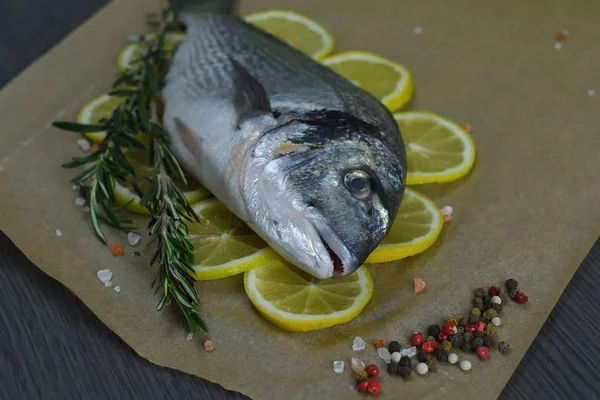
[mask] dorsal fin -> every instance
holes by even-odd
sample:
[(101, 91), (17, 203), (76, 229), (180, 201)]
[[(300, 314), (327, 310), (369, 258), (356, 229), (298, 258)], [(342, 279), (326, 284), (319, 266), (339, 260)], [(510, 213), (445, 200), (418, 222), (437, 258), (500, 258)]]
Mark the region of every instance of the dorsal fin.
[(263, 87), (246, 69), (233, 59), (230, 59), (233, 71), (234, 88), (233, 101), (237, 116), (237, 122), (238, 126), (246, 119), (261, 113), (271, 113), (271, 106), (265, 90)]

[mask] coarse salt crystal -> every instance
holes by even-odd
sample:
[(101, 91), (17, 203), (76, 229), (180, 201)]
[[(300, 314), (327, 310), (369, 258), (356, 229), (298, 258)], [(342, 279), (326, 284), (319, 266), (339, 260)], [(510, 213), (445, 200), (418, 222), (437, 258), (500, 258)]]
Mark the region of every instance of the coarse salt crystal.
[(73, 185), (72, 186), (72, 191), (78, 191), (80, 190), (80, 186), (75, 184)]
[(105, 284), (111, 280), (112, 278), (112, 271), (111, 273), (110, 269), (102, 269), (104, 270), (100, 270), (97, 272), (97, 276), (100, 281)]
[(82, 151), (87, 152), (91, 149), (91, 145), (89, 141), (88, 140), (84, 138), (81, 138), (77, 140), (77, 144)]
[(562, 47), (562, 43), (560, 42), (556, 42), (554, 43), (554, 47), (556, 50), (560, 50)]
[(85, 205), (86, 201), (85, 198), (81, 197), (82, 196), (77, 196), (74, 201), (75, 205), (80, 207)]
[(84, 206), (82, 209), (82, 211), (88, 213), (86, 212), (90, 212), (90, 208), (88, 206)]
[(115, 286), (114, 289), (115, 292), (119, 293), (121, 290), (120, 286)]
[(110, 281), (106, 282), (104, 284), (105, 288), (106, 286), (107, 288), (112, 286), (112, 282)]
[(338, 374), (343, 373), (344, 369), (344, 361), (334, 361), (333, 368), (334, 372)]
[(365, 349), (366, 345), (366, 342), (361, 338), (362, 337), (356, 336), (353, 342), (352, 349), (355, 351), (360, 351)]
[(187, 336), (186, 340), (191, 341), (193, 337), (193, 332), (189, 332)]
[(416, 26), (413, 28), (413, 32), (417, 35), (419, 35), (423, 33), (424, 32), (424, 28), (420, 26)]
[(449, 215), (451, 216), (453, 213), (453, 207), (449, 205), (446, 205), (442, 207), (441, 211), (444, 216)]
[(561, 32), (563, 35), (568, 37), (569, 35), (569, 30), (565, 29), (561, 30)]
[(351, 367), (354, 372), (357, 373), (364, 370), (365, 368), (365, 363), (361, 360), (357, 358), (353, 357), (351, 360)]
[(591, 97), (595, 95), (595, 90), (593, 89), (588, 89), (587, 91), (587, 95)]
[(138, 234), (134, 232), (129, 232), (128, 235), (128, 243), (132, 246), (136, 246), (141, 240), (141, 236)]
[(402, 349), (401, 348), (400, 355), (403, 356), (413, 357), (417, 355), (417, 349), (415, 346), (411, 346), (413, 347)]
[(391, 359), (391, 355), (388, 349), (384, 347), (382, 347), (377, 349), (377, 353), (381, 359), (382, 359), (388, 364), (390, 363)]
[(62, 233), (63, 234), (61, 230), (60, 229), (56, 229), (56, 234), (58, 237), (62, 237)]

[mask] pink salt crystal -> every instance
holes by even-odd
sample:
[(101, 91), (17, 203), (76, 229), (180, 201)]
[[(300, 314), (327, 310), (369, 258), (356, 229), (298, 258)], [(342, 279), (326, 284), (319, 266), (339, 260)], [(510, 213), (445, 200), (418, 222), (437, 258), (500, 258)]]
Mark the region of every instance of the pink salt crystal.
[(208, 352), (210, 352), (214, 351), (215, 347), (214, 343), (212, 341), (208, 340), (206, 340), (203, 345), (204, 350)]
[(426, 282), (419, 278), (414, 278), (415, 293), (418, 293), (425, 289), (426, 284), (424, 283)]
[(452, 220), (452, 216), (450, 215), (444, 215), (443, 218), (444, 223), (450, 223)]
[(354, 372), (357, 373), (364, 370), (365, 368), (365, 363), (361, 360), (357, 358), (353, 357), (351, 361), (351, 367)]

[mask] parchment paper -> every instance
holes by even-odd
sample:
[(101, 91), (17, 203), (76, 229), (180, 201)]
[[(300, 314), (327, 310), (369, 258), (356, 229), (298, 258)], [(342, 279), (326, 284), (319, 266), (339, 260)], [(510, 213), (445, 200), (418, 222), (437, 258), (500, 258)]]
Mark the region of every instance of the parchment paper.
[[(425, 377), (411, 377), (410, 382), (382, 373), (383, 397), (432, 398), (443, 393), (447, 399), (499, 393), (600, 231), (600, 208), (598, 107), (600, 98), (587, 95), (587, 89), (599, 88), (600, 53), (596, 26), (600, 3), (593, 1), (546, 0), (498, 2), (471, 0), (413, 2), (408, 0), (351, 1), (241, 1), (242, 13), (268, 8), (290, 8), (307, 14), (324, 24), (335, 35), (338, 50), (369, 50), (405, 64), (414, 74), (416, 96), (409, 108), (429, 110), (472, 125), (479, 158), (471, 176), (457, 183), (419, 188), (439, 203), (454, 205), (454, 218), (434, 247), (423, 254), (400, 262), (369, 267), (375, 282), (374, 298), (358, 318), (347, 324), (312, 333), (288, 333), (273, 326), (255, 312), (243, 291), (242, 276), (197, 284), (210, 334), (198, 333), (192, 341), (185, 341), (187, 332), (174, 310), (155, 313), (156, 299), (149, 289), (156, 270), (147, 266), (151, 250), (142, 248), (142, 258), (128, 256), (134, 250), (126, 246), (126, 256), (116, 257), (93, 236), (88, 217), (73, 205), (72, 172), (59, 166), (79, 151), (75, 145), (78, 136), (51, 128), (52, 120), (73, 118), (87, 100), (107, 90), (115, 71), (115, 56), (126, 43), (125, 34), (144, 31), (144, 13), (158, 10), (156, 0), (114, 1), (0, 91), (0, 227), (36, 265), (66, 285), (139, 354), (153, 362), (192, 373), (258, 399), (359, 398), (349, 367), (350, 357), (357, 355), (367, 362), (379, 360), (372, 349), (355, 354), (350, 348), (353, 337), (398, 339), (406, 346), (409, 334), (452, 314), (468, 311), (472, 289), (514, 277), (531, 298), (528, 306), (506, 305), (499, 337), (510, 342), (512, 351), (503, 357), (496, 350), (486, 362), (479, 362), (473, 354), (459, 356), (474, 360), (474, 368), (468, 375), (447, 364)], [(95, 273), (105, 267), (114, 271), (113, 284), (122, 286), (120, 294), (100, 284)], [(554, 35), (564, 27), (571, 32), (561, 51), (554, 50)], [(426, 291), (419, 295), (413, 294), (413, 278), (417, 276), (427, 281)], [(337, 376), (331, 369), (334, 359), (347, 361), (346, 373)], [(210, 337), (218, 348), (213, 354), (202, 351), (201, 342)], [(126, 243), (126, 235), (108, 229), (109, 241)], [(425, 28), (421, 36), (413, 33), (415, 25)]]

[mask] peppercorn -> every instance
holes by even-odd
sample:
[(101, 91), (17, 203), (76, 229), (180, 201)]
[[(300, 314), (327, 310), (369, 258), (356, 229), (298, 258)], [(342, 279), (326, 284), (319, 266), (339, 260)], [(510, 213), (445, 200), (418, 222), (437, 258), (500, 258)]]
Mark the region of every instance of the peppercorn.
[(397, 375), (402, 377), (405, 378), (409, 377), (412, 371), (412, 367), (410, 366), (399, 366), (397, 371)]
[(487, 336), (487, 335), (482, 338), (483, 342), (483, 345), (488, 348), (492, 348), (491, 347), (493, 344), (493, 340), (491, 336)]
[(493, 304), (501, 304), (502, 302), (502, 298), (500, 296), (496, 295), (497, 296), (492, 296), (491, 300), (489, 301)]
[(410, 342), (412, 346), (421, 346), (423, 342), (423, 336), (421, 333), (417, 332), (416, 332), (411, 335)]
[(490, 304), (491, 296), (487, 295), (485, 295), (484, 297), (483, 295), (482, 301), (485, 309), (487, 309), (489, 304)]
[(501, 292), (501, 288), (491, 285), (488, 290), (488, 295), (492, 297), (495, 296), (499, 296)]
[(476, 298), (482, 298), (485, 294), (485, 290), (483, 288), (479, 288), (475, 290), (474, 294)]
[(449, 339), (441, 342), (440, 347), (442, 349), (447, 351), (447, 352), (451, 351), (452, 347), (452, 345)]
[(438, 347), (439, 349), (439, 344), (436, 342), (432, 340), (430, 341), (426, 341), (422, 346), (423, 351), (427, 352), (428, 353), (433, 353)]
[(447, 322), (449, 323), (444, 324), (442, 328), (442, 332), (447, 335), (449, 336), (455, 333), (456, 333), (456, 328), (455, 323)]
[(368, 384), (367, 388), (367, 392), (372, 395), (376, 395), (376, 394), (380, 393), (381, 387), (381, 386), (380, 382), (376, 381), (370, 381)]
[(448, 360), (448, 354), (449, 354), (447, 350), (441, 349), (441, 350), (437, 352), (436, 357), (439, 362), (447, 362)]
[(480, 321), (479, 320), (480, 317), (478, 315), (472, 314), (471, 313), (468, 320), (469, 324), (475, 324)]
[(388, 364), (387, 365), (387, 371), (391, 374), (396, 374), (399, 366), (399, 363), (392, 361)]
[(472, 351), (472, 344), (471, 342), (467, 342), (465, 341), (461, 347), (462, 350), (466, 352), (468, 352)]
[(430, 371), (434, 371), (435, 369), (435, 362), (433, 358), (429, 358), (426, 363)]
[(486, 319), (490, 320), (495, 317), (497, 317), (497, 312), (492, 308), (487, 310), (483, 313), (483, 315)]
[(486, 323), (480, 321), (475, 324), (475, 330), (479, 332), (484, 332), (486, 325)]
[(366, 372), (367, 372), (369, 376), (375, 377), (379, 375), (379, 367), (375, 364), (371, 364), (366, 368)]
[(473, 333), (475, 339), (476, 338), (482, 338), (486, 335), (484, 334), (486, 333), (477, 331)]
[(509, 351), (510, 346), (507, 342), (503, 341), (501, 341), (498, 345), (498, 349), (500, 353), (505, 353)]
[(488, 348), (484, 346), (481, 346), (476, 349), (476, 353), (480, 359), (485, 360), (487, 359), (489, 354), (489, 350)]
[(399, 365), (402, 366), (412, 366), (410, 357), (406, 356), (402, 356), (399, 362)]
[(473, 308), (471, 311), (471, 315), (473, 315), (480, 316), (481, 314), (481, 310), (478, 308)]
[(367, 391), (369, 382), (367, 381), (360, 381), (362, 382), (358, 383), (358, 388), (359, 392), (366, 393)]
[(493, 304), (492, 307), (492, 309), (494, 309), (498, 315), (502, 312), (502, 304)]
[(475, 332), (476, 329), (474, 324), (470, 324), (466, 326), (465, 325), (464, 331), (465, 329), (465, 333), (470, 333)]
[(472, 343), (472, 345), (473, 349), (477, 349), (479, 347), (483, 346), (483, 339), (481, 338), (475, 338)]
[(486, 326), (485, 333), (492, 338), (495, 337), (497, 329), (493, 324), (490, 324)]
[(428, 327), (428, 336), (430, 336), (437, 337), (441, 331), (441, 329), (439, 325), (432, 325)]
[(517, 289), (515, 288), (509, 288), (511, 289), (507, 289), (508, 296), (511, 298), (513, 298), (515, 297), (517, 293)]
[(396, 352), (400, 352), (401, 348), (401, 346), (399, 342), (397, 341), (391, 341), (388, 345), (388, 349), (390, 353), (390, 354)]
[(471, 343), (474, 338), (474, 334), (471, 332), (465, 332), (463, 335), (463, 341), (466, 342)]
[(377, 349), (384, 347), (384, 341), (380, 339), (373, 339), (371, 342), (372, 345)]
[(507, 279), (505, 283), (505, 288), (506, 286), (507, 290), (513, 289), (517, 289), (518, 285), (517, 281), (513, 279)]
[(427, 353), (422, 350), (418, 350), (420, 351), (417, 354), (417, 360), (420, 362), (424, 363), (427, 361), (428, 357)]
[(427, 336), (424, 341), (424, 342), (431, 341), (435, 341), (436, 339), (435, 337), (431, 336)]
[(489, 320), (483, 316), (480, 316), (479, 319), (479, 321), (485, 323), (485, 324), (489, 323)]
[(449, 336), (449, 335), (443, 332), (442, 332), (437, 336), (439, 337), (437, 337), (440, 342), (446, 340), (448, 340)]
[(473, 299), (473, 307), (478, 309), (483, 310), (483, 302), (482, 298), (478, 297), (477, 297)]
[(458, 325), (456, 334), (460, 335), (460, 334), (464, 333), (464, 328), (463, 326), (459, 326)]
[(456, 317), (449, 317), (446, 319), (446, 323), (449, 323), (454, 325), (455, 327), (458, 323), (458, 321)]
[(526, 304), (528, 301), (528, 296), (523, 292), (517, 292), (515, 296), (515, 300), (520, 304)]
[(460, 348), (462, 345), (464, 341), (462, 334), (457, 334), (452, 336), (450, 339), (451, 346), (454, 348)]
[(459, 321), (458, 326), (459, 324), (459, 326), (464, 328), (468, 323), (468, 318), (461, 318)]
[(368, 378), (368, 373), (364, 370), (361, 371), (355, 374), (355, 377), (358, 382), (366, 381)]

